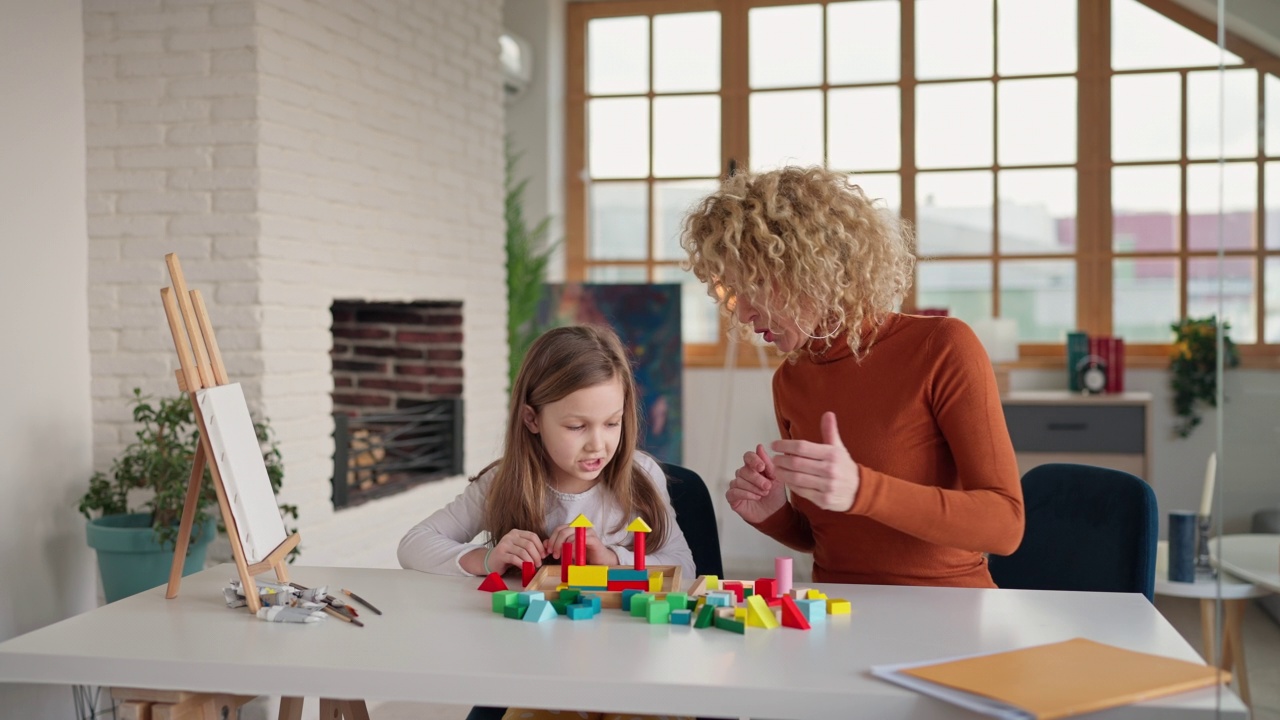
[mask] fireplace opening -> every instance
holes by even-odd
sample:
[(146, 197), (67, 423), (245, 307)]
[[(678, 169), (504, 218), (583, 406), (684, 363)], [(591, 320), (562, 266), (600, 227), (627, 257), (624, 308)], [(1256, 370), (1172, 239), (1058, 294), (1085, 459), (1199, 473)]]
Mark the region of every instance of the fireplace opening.
[(335, 508), (353, 506), (427, 482), (463, 473), (463, 405), (462, 302), (452, 301), (427, 301), (403, 303), (337, 301), (332, 305), (333, 327), (332, 367), (334, 383), (335, 448), (332, 498)]

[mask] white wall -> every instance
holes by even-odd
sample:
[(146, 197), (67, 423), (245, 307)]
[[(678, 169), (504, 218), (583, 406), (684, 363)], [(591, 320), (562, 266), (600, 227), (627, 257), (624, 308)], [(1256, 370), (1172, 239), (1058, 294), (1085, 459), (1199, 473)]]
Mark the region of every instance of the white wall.
[[(5, 259), (0, 265), (0, 380), (0, 579), (0, 641), (84, 611), (94, 605), (96, 565), (84, 538), (84, 521), (75, 509), (91, 471), (91, 448), (85, 189), (84, 99), (81, 10), (79, 0), (6, 0), (0, 28), (0, 234)], [(65, 687), (0, 685), (0, 704), (6, 717), (72, 717), (71, 694)]]

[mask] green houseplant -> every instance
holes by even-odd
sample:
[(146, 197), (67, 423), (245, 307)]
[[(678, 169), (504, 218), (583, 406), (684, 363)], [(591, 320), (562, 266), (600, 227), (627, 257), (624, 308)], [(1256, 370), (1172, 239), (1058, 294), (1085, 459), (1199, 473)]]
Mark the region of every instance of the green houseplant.
[[(1175, 334), (1170, 363), (1170, 387), (1173, 392), (1174, 411), (1178, 418), (1174, 430), (1178, 437), (1187, 438), (1201, 422), (1202, 406), (1217, 407), (1217, 319), (1215, 315), (1204, 318), (1187, 318), (1170, 325)], [(1228, 335), (1230, 324), (1224, 321), (1222, 325), (1224, 353), (1223, 368), (1237, 367), (1239, 363), (1239, 351)]]
[[(133, 441), (113, 461), (108, 472), (94, 472), (78, 507), (89, 521), (87, 532), (89, 544), (97, 550), (104, 591), (108, 602), (167, 582), (195, 452), (199, 442), (199, 430), (186, 395), (152, 401), (135, 388), (131, 401), (133, 420), (140, 424)], [(225, 532), (210, 474), (206, 466), (199, 495), (198, 510), (183, 574), (201, 570), (208, 545), (217, 532)], [(277, 494), (283, 481), (282, 458), (266, 421), (254, 423), (272, 488)], [(283, 516), (297, 520), (297, 506), (281, 504), (280, 509)]]
[(509, 362), (509, 387), (513, 386), (518, 369), (529, 346), (542, 330), (536, 321), (538, 306), (543, 296), (548, 264), (558, 242), (546, 243), (551, 217), (546, 217), (531, 228), (524, 219), (524, 193), (530, 179), (516, 179), (515, 169), (520, 157), (508, 137), (505, 147), (505, 203)]

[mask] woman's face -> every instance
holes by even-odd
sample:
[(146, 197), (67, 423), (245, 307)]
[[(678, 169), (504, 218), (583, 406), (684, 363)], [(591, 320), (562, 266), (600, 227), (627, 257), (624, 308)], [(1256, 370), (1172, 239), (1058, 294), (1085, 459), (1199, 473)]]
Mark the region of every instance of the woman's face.
[(773, 309), (767, 299), (755, 300), (744, 295), (737, 295), (735, 313), (739, 321), (752, 327), (755, 332), (762, 335), (766, 342), (772, 343), (785, 354), (800, 348), (810, 339), (812, 324), (801, 319), (785, 315)]

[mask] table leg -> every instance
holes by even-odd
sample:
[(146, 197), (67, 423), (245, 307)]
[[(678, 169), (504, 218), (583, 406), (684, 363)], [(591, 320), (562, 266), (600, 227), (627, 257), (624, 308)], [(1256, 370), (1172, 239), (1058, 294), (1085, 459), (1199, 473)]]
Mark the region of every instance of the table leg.
[(303, 708), (303, 697), (281, 697), (279, 709), (279, 720), (301, 720)]
[(370, 720), (370, 716), (365, 703), (363, 700), (344, 700), (338, 702), (339, 708), (343, 715), (345, 720)]
[(329, 699), (321, 699), (320, 700), (320, 707), (319, 720), (342, 720), (340, 709), (337, 701)]
[[(1207, 664), (1220, 667), (1225, 658), (1219, 658), (1216, 651), (1215, 632), (1215, 614), (1214, 601), (1210, 599), (1200, 599), (1200, 609), (1204, 658)], [(1225, 657), (1225, 647), (1223, 653)]]
[[(1232, 663), (1240, 692), (1240, 696), (1245, 705), (1251, 707), (1251, 703), (1248, 674), (1245, 662), (1244, 647), (1242, 632), (1243, 619), (1247, 606), (1247, 600), (1229, 600), (1224, 602), (1224, 662), (1228, 662), (1227, 656)], [(1228, 657), (1228, 646), (1230, 653)]]

